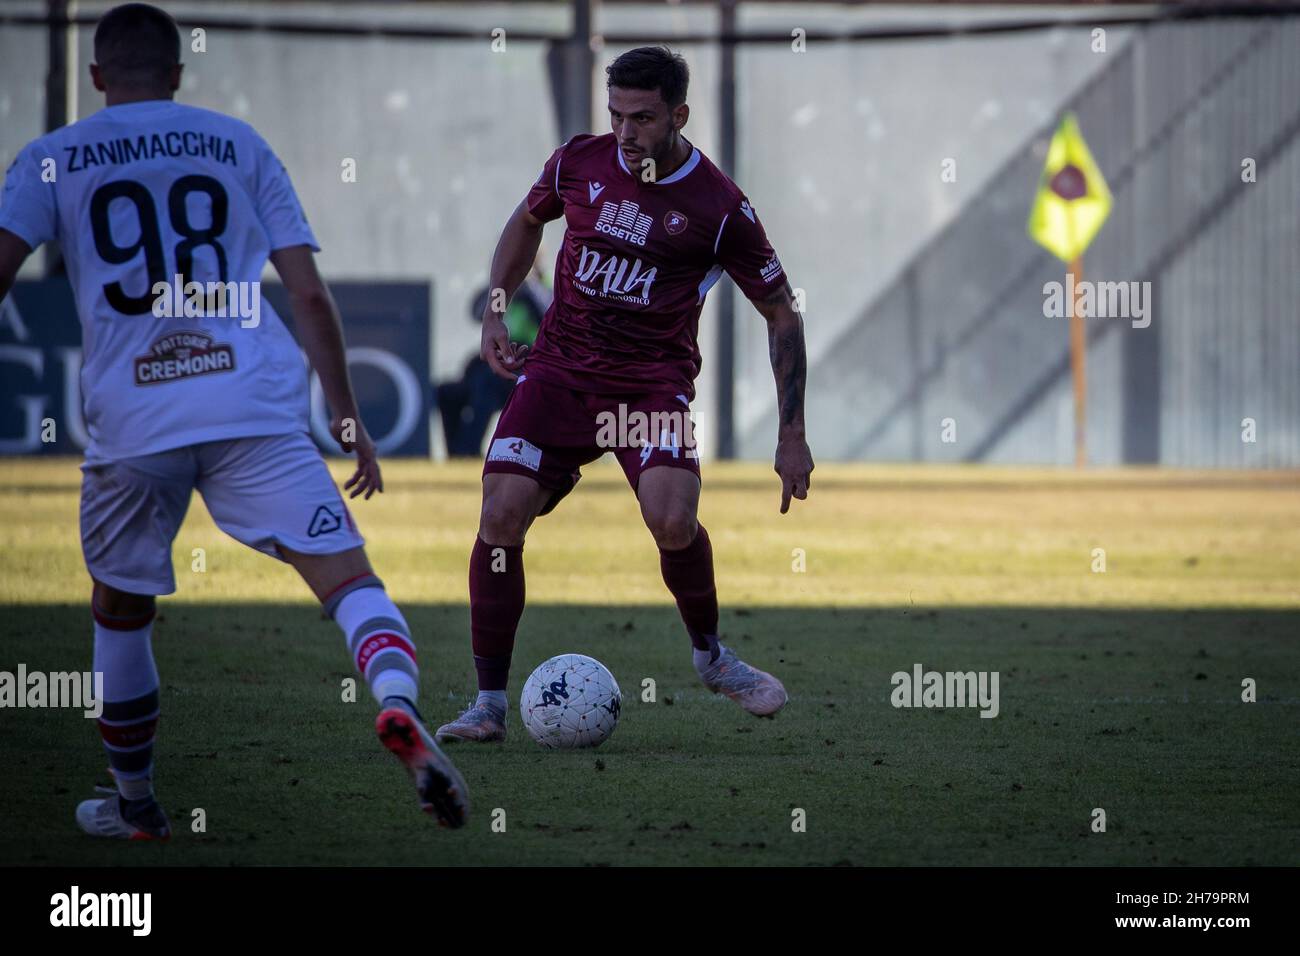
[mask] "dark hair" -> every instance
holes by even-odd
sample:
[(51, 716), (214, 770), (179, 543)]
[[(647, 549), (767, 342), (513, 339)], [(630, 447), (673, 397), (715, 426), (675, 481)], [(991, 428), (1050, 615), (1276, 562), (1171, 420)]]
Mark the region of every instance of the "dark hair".
[(164, 81), (180, 60), (181, 39), (177, 25), (170, 15), (158, 8), (144, 3), (129, 3), (112, 8), (103, 15), (97, 25), (94, 38), (94, 60), (105, 73), (108, 81), (125, 85), (139, 85)]
[(670, 108), (685, 103), (689, 81), (689, 69), (683, 57), (664, 46), (635, 48), (620, 55), (606, 68), (607, 86), (643, 90), (657, 90)]

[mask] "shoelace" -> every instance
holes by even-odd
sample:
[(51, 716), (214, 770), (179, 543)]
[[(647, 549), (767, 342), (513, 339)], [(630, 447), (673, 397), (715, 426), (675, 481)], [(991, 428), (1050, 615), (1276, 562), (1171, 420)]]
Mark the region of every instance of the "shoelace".
[(730, 660), (723, 662), (715, 681), (717, 687), (725, 687), (734, 691), (745, 691), (754, 689), (759, 685), (760, 681), (754, 668), (733, 656)]
[[(94, 824), (101, 832), (110, 833), (116, 830), (125, 822), (120, 813), (112, 809), (108, 800), (103, 800), (94, 813)], [(100, 785), (95, 785), (93, 790), (97, 793), (110, 797), (119, 795), (116, 787), (108, 787)]]

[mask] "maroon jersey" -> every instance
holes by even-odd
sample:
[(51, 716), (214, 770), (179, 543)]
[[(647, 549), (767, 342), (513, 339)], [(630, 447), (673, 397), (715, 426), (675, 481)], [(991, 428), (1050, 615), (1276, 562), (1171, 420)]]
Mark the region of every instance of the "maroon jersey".
[(543, 221), (565, 216), (567, 226), (556, 264), (553, 299), (525, 365), (528, 376), (583, 391), (616, 394), (669, 390), (691, 397), (702, 360), (698, 346), (698, 320), (707, 291), (725, 270), (748, 298), (759, 298), (784, 285), (785, 275), (754, 210), (740, 189), (696, 148), (677, 171), (655, 182), (645, 182), (626, 167), (614, 135), (578, 135), (553, 153), (526, 199), (530, 213)]

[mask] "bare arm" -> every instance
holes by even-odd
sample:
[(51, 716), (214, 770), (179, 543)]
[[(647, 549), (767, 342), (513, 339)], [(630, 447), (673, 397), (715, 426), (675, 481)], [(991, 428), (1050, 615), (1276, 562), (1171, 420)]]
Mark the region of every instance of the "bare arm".
[(4, 300), (14, 284), (19, 269), (32, 250), (23, 239), (8, 230), (0, 229), (0, 303)]
[(482, 321), (481, 357), (497, 375), (509, 379), (517, 378), (523, 355), (512, 347), (504, 320), (504, 313), (512, 297), (532, 269), (542, 237), (544, 222), (529, 213), (526, 202), (521, 202), (508, 220), (498, 241), (490, 267), (488, 303)]
[(345, 485), (353, 498), (363, 493), (367, 500), (376, 491), (383, 492), (382, 479), (373, 444), (361, 421), (347, 366), (341, 319), (330, 291), (318, 272), (311, 247), (304, 245), (281, 248), (271, 253), (270, 259), (288, 293), (292, 315), (310, 365), (318, 374), (331, 414), (330, 432), (343, 451), (357, 453), (357, 470)]
[(805, 499), (810, 485), (810, 475), (814, 465), (806, 440), (804, 417), (804, 399), (807, 363), (802, 318), (794, 306), (792, 291), (787, 281), (783, 287), (762, 299), (750, 300), (768, 323), (769, 351), (777, 389), (778, 421), (778, 438), (774, 468), (782, 480), (781, 514), (788, 511), (791, 498)]

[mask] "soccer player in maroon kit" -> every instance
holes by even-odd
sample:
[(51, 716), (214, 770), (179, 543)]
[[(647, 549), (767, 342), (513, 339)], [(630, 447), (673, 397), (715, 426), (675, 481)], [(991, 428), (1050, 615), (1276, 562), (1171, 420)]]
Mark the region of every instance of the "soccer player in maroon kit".
[[(780, 417), (774, 467), (782, 482), (781, 512), (807, 495), (813, 463), (805, 437), (803, 410), (806, 363), (802, 324), (785, 274), (750, 203), (734, 183), (680, 134), (688, 119), (686, 62), (665, 48), (641, 48), (624, 53), (606, 70), (612, 134), (576, 136), (552, 154), (535, 185), (507, 222), (491, 263), (490, 286), (494, 291), (483, 319), (482, 356), (498, 374), (517, 380), (494, 433), (484, 468), (481, 519), (469, 569), (472, 645), (480, 692), (473, 706), (437, 732), (438, 741), (504, 740), (508, 671), (525, 595), (522, 549), (532, 520), (549, 512), (575, 486), (582, 466), (613, 450), (638, 498), (644, 520), (660, 550), (662, 573), (690, 636), (696, 669), (707, 688), (727, 695), (752, 714), (771, 717), (788, 701), (780, 680), (743, 662), (719, 640), (713, 560), (708, 534), (696, 517), (701, 485), (698, 458), (685, 420), (701, 363), (697, 324), (706, 293), (725, 270), (767, 320)], [(566, 232), (557, 260), (553, 301), (527, 358), (510, 343), (503, 317), (506, 305), (533, 263), (546, 220), (566, 219)], [(629, 423), (628, 434), (609, 442), (610, 421)], [(653, 426), (637, 432), (637, 419)]]

